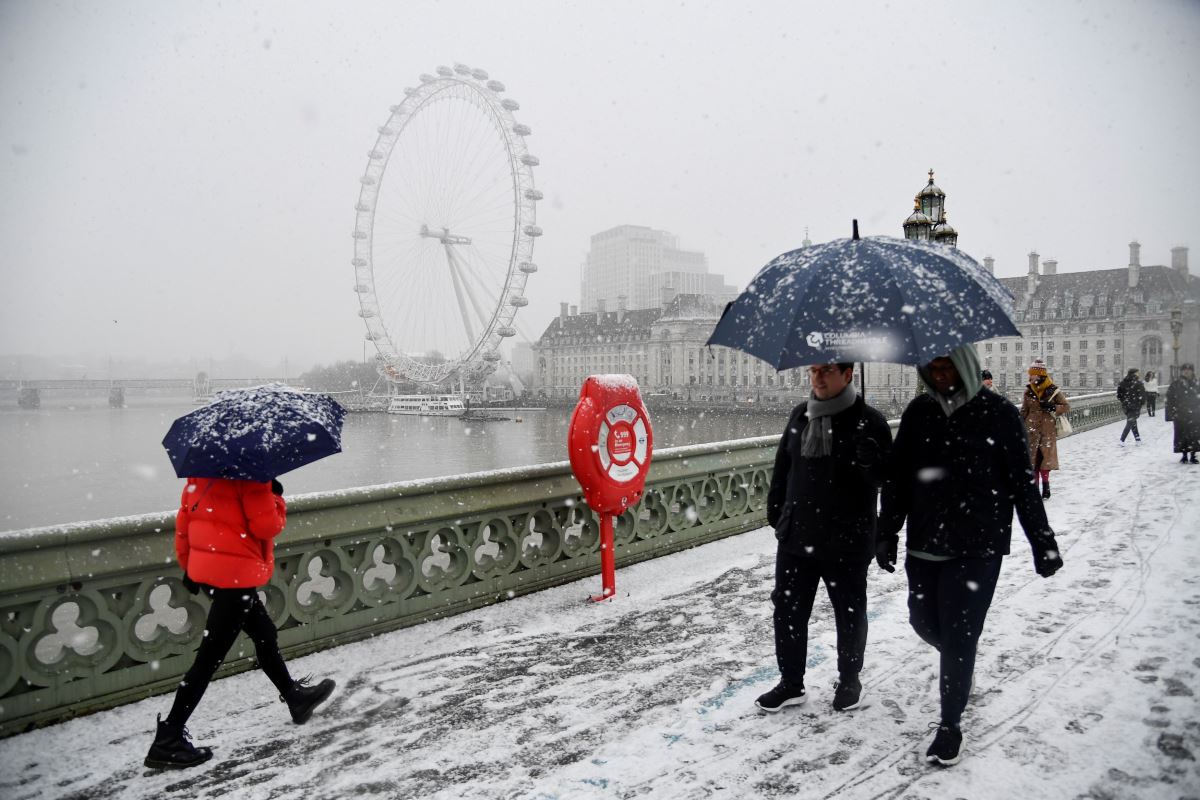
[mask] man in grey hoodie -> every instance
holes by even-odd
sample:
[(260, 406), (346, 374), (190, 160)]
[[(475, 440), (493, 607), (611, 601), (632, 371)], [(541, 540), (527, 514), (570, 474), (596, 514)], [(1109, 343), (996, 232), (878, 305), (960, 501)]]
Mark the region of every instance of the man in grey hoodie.
[(1034, 480), (1024, 423), (1015, 407), (999, 394), (982, 390), (978, 358), (973, 346), (965, 345), (917, 369), (929, 392), (914, 399), (903, 413), (894, 444), (889, 474), (883, 486), (877, 553), (878, 565), (891, 572), (897, 557), (899, 531), (907, 524), (905, 569), (908, 577), (910, 622), (917, 634), (940, 652), (941, 718), (936, 735), (926, 754), (927, 761), (947, 767), (960, 761), (963, 737), (959, 726), (971, 687), (976, 648), (1000, 572), (1002, 557), (1009, 553), (1014, 507), (1033, 551), (1035, 572), (1047, 578), (1063, 565)]

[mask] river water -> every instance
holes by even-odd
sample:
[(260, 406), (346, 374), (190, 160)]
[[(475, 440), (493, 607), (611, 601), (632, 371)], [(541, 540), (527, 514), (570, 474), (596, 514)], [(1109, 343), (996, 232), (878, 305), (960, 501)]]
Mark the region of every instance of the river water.
[[(182, 482), (176, 478), (160, 442), (174, 419), (195, 407), (181, 397), (130, 396), (124, 409), (108, 409), (106, 397), (65, 398), (43, 392), (43, 408), (25, 411), (10, 405), (0, 410), (0, 531), (160, 511), (176, 508)], [(569, 409), (520, 411), (523, 422), (412, 417), (373, 413), (348, 414), (343, 430), (343, 452), (280, 477), (287, 494), (331, 490), (567, 460), (566, 437)], [(655, 412), (651, 409), (656, 448), (780, 433), (786, 421), (783, 409), (778, 416)]]

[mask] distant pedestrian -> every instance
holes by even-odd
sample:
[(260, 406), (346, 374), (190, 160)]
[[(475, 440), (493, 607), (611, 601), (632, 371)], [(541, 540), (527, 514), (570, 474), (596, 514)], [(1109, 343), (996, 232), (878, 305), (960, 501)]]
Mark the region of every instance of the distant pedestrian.
[(1062, 392), (1051, 380), (1043, 359), (1035, 358), (1028, 371), (1030, 379), (1024, 393), (1020, 413), (1026, 424), (1031, 462), (1036, 474), (1036, 480), (1040, 481), (1042, 498), (1049, 499), (1051, 495), (1049, 480), (1049, 471), (1059, 469), (1057, 449), (1058, 427), (1057, 417), (1065, 417), (1071, 408)]
[(839, 674), (832, 705), (836, 711), (850, 710), (859, 704), (862, 690), (859, 674), (863, 665), (867, 633), (867, 572), (875, 551), (878, 494), (891, 448), (891, 432), (885, 417), (858, 396), (853, 385), (853, 363), (812, 365), (807, 369), (813, 387), (809, 399), (795, 407), (779, 442), (767, 504), (768, 521), (775, 529), (778, 542), (774, 589), (772, 593), (775, 649), (781, 678), (778, 685), (757, 699), (756, 706), (769, 712), (804, 702), (809, 620), (820, 582), (824, 582), (833, 610), (837, 634), (837, 666)]
[(1130, 367), (1125, 377), (1118, 384), (1116, 390), (1116, 396), (1124, 412), (1126, 419), (1126, 424), (1120, 436), (1120, 444), (1123, 446), (1129, 433), (1133, 433), (1136, 443), (1140, 444), (1141, 440), (1137, 425), (1146, 392), (1145, 387), (1139, 377), (1139, 369)]
[(1145, 394), (1145, 399), (1149, 417), (1155, 417), (1157, 398), (1158, 400), (1159, 385), (1155, 371), (1147, 371), (1144, 382)]
[(981, 371), (980, 376), (981, 376), (982, 386), (988, 390), (995, 391), (993, 387), (993, 377), (991, 372), (985, 369)]
[(907, 521), (905, 568), (909, 583), (908, 605), (911, 625), (921, 638), (939, 651), (941, 716), (938, 730), (926, 754), (927, 761), (948, 767), (961, 759), (963, 737), (959, 723), (970, 693), (978, 643), (1000, 573), (1002, 557), (1009, 553), (1014, 506), (1033, 551), (1035, 572), (1047, 578), (1063, 566), (1055, 538), (1036, 490), (1025, 428), (1016, 408), (1000, 395), (980, 389), (977, 352), (968, 344), (917, 369), (930, 391), (915, 398), (903, 413), (895, 441), (890, 472), (884, 486), (876, 558), (881, 567), (891, 572), (898, 555), (898, 534)]
[(286, 525), (286, 506), (279, 482), (199, 478), (189, 478), (176, 517), (175, 553), (185, 574), (184, 584), (193, 591), (202, 591), (212, 600), (203, 635), (193, 664), (180, 683), (167, 719), (158, 721), (156, 737), (143, 763), (149, 768), (184, 769), (211, 759), (211, 748), (193, 746), (184, 726), (239, 633), (244, 631), (254, 643), (258, 664), (275, 686), (297, 725), (306, 722), (315, 708), (332, 694), (334, 681), (327, 679), (314, 686), (292, 679), (278, 647), (276, 629), (256, 590), (268, 582), (274, 569), (274, 539)]
[(1184, 363), (1180, 369), (1180, 375), (1170, 383), (1167, 395), (1164, 420), (1174, 422), (1174, 452), (1181, 452), (1181, 463), (1188, 463), (1190, 454), (1190, 463), (1197, 464), (1197, 451), (1200, 451), (1200, 386), (1198, 386), (1193, 363)]

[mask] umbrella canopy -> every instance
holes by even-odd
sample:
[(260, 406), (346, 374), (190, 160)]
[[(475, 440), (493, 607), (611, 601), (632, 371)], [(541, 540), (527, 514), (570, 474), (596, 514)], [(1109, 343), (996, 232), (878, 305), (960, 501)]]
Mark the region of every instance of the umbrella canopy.
[(341, 451), (341, 429), (346, 410), (329, 395), (305, 392), (280, 384), (218, 392), (211, 403), (175, 420), (163, 442), (178, 477), (207, 477), (267, 481), (304, 465)]
[(993, 275), (960, 250), (926, 242), (886, 237), (849, 238), (803, 248), (780, 255), (762, 268), (743, 293), (727, 307), (707, 343), (737, 348), (769, 363), (778, 370), (816, 363), (860, 361), (923, 364), (963, 344), (1006, 335), (1021, 335), (1013, 320), (1013, 296)]

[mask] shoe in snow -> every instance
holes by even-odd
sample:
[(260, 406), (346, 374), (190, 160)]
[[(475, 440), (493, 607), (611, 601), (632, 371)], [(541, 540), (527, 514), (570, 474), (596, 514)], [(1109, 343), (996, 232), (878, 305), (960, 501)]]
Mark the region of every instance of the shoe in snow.
[(755, 703), (758, 708), (767, 712), (774, 713), (787, 706), (804, 704), (806, 697), (806, 691), (802, 683), (794, 684), (781, 680), (774, 688), (757, 698)]
[(1042, 493), (1042, 499), (1049, 499), (1051, 496), (1051, 490), (1048, 482), (1043, 484)]
[(1200, 463), (1197, 459), (1197, 455), (1196, 451), (1191, 453), (1190, 463), (1195, 464)]
[(192, 743), (186, 727), (165, 722), (159, 718), (157, 722), (157, 731), (155, 739), (144, 761), (145, 766), (154, 769), (184, 769), (202, 764), (212, 758), (211, 748), (203, 747), (197, 748)]
[(309, 685), (310, 678), (305, 678), (295, 682), (289, 695), (284, 698), (288, 705), (292, 717), (295, 724), (303, 724), (308, 721), (316, 707), (328, 699), (336, 685), (332, 679), (326, 679), (315, 685)]
[(862, 685), (857, 675), (843, 675), (835, 685), (835, 692), (833, 702), (833, 708), (837, 711), (844, 711), (856, 708), (860, 704), (862, 693)]
[(962, 733), (958, 728), (943, 724), (937, 726), (937, 732), (932, 743), (926, 753), (926, 761), (932, 764), (937, 764), (941, 766), (951, 766), (958, 763), (961, 759), (963, 740)]

